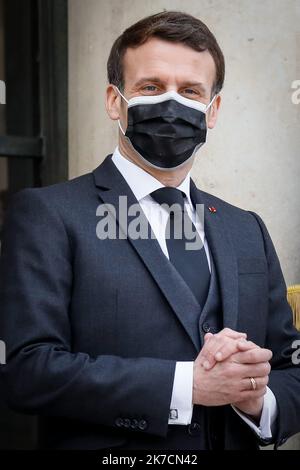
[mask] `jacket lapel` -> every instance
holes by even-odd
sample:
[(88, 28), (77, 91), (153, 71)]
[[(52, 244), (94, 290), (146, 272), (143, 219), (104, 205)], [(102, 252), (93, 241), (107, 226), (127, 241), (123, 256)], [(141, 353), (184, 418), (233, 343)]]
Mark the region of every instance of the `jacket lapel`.
[[(124, 234), (128, 234), (127, 238), (134, 248), (146, 266), (177, 316), (180, 322), (190, 337), (197, 351), (200, 349), (200, 338), (197, 325), (200, 312), (200, 306), (191, 291), (171, 263), (163, 253), (155, 237), (144, 240), (140, 238), (134, 239), (128, 233), (128, 227), (133, 217), (127, 216), (126, 218), (119, 213), (120, 202), (119, 196), (127, 196), (127, 209), (133, 204), (138, 203), (133, 193), (125, 180), (112, 161), (110, 155), (104, 161), (93, 173), (94, 175), (95, 183), (99, 190), (99, 194), (100, 200), (107, 205), (109, 211), (109, 204), (114, 208), (117, 222), (120, 228)], [(151, 231), (150, 226), (141, 208), (141, 217), (148, 228), (148, 234)]]
[(212, 253), (215, 263), (220, 285), (223, 311), (223, 321), (224, 327), (228, 327), (235, 330), (237, 326), (238, 310), (238, 279), (237, 262), (229, 234), (222, 218), (222, 211), (210, 212), (209, 208), (212, 204), (209, 195), (197, 189), (194, 182), (191, 179), (191, 197), (194, 204), (204, 204), (204, 228), (209, 248)]

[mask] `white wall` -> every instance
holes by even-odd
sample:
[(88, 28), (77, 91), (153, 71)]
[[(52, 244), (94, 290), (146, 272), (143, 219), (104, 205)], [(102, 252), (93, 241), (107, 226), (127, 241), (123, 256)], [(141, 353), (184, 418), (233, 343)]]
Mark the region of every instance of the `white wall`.
[(70, 94), (70, 178), (95, 168), (116, 145), (116, 124), (110, 122), (105, 113), (103, 98), (106, 81), (106, 62), (113, 40), (128, 26), (142, 17), (166, 9), (184, 10), (202, 19), (214, 32), (225, 54), (227, 65), (226, 83), (223, 93), (223, 107), (217, 128), (209, 133), (208, 143), (200, 150), (194, 170), (194, 177), (201, 188), (217, 195), (236, 205), (258, 212), (266, 222), (277, 249), (287, 282), (292, 283), (300, 282), (300, 186), (300, 134), (299, 129), (300, 105), (291, 104), (292, 82), (300, 77), (300, 0), (192, 0), (188, 1), (168, 0), (69, 0)]

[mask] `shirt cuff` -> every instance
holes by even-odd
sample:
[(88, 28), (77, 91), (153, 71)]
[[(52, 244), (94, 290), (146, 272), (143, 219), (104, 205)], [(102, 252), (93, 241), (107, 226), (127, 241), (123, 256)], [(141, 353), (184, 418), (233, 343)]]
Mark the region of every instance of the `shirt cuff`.
[(262, 412), (260, 422), (258, 426), (242, 412), (233, 405), (231, 406), (235, 411), (255, 432), (261, 439), (272, 439), (272, 427), (276, 419), (278, 410), (277, 409), (277, 404), (276, 399), (273, 393), (268, 386), (266, 393), (264, 396), (264, 400)]
[(193, 382), (193, 362), (188, 361), (184, 362), (176, 362), (176, 365), (174, 378), (172, 394), (168, 424), (187, 425), (191, 423), (193, 408), (192, 400)]

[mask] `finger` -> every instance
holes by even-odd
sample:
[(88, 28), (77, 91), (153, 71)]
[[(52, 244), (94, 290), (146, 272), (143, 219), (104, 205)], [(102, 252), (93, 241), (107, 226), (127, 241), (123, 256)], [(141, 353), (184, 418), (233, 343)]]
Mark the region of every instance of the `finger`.
[(263, 377), (270, 374), (271, 368), (270, 363), (268, 362), (263, 362), (265, 363), (254, 364), (241, 366), (240, 372), (241, 372), (243, 378), (255, 377)]
[(218, 333), (218, 335), (225, 336), (232, 338), (232, 339), (245, 338), (247, 337), (247, 334), (242, 332), (238, 332), (229, 328), (226, 327)]
[(222, 347), (223, 344), (227, 341), (233, 341), (228, 338), (222, 337), (215, 335), (211, 336), (204, 345), (200, 353), (201, 361), (202, 366), (207, 370), (211, 369), (214, 365), (215, 365), (216, 361), (214, 356), (218, 349)]
[(214, 356), (215, 360), (219, 362), (223, 361), (229, 358), (230, 356), (239, 351), (238, 340), (232, 340), (224, 343), (216, 352)]
[(227, 343), (215, 354), (215, 358), (217, 362), (220, 362), (228, 358), (233, 354), (238, 352), (240, 350), (247, 350), (257, 348), (257, 347), (253, 342), (249, 341), (248, 341), (244, 338), (240, 339), (238, 339), (236, 343), (230, 343), (232, 344)]
[(267, 386), (263, 387), (254, 391), (255, 390), (249, 390), (241, 391), (239, 394), (239, 396), (238, 401), (242, 401), (254, 399), (257, 399), (265, 395), (267, 391)]
[(210, 338), (205, 345), (201, 354), (202, 358), (202, 363), (203, 367), (207, 370), (211, 369), (216, 363), (217, 361), (220, 362), (228, 358), (234, 353), (238, 352), (237, 341), (231, 338), (217, 334)]
[(211, 334), (213, 333), (206, 333), (204, 337), (204, 341), (206, 342), (215, 335)]
[(250, 349), (258, 348), (258, 346), (254, 343), (251, 341), (249, 341), (244, 339), (240, 339), (242, 340), (238, 340), (238, 346), (241, 351), (242, 351)]
[(269, 375), (262, 377), (254, 377), (256, 378), (251, 377), (254, 379), (255, 388), (253, 388), (252, 381), (248, 378), (243, 379), (242, 382), (241, 386), (242, 391), (249, 391), (260, 390), (268, 385), (269, 381)]
[(256, 364), (270, 361), (272, 357), (272, 353), (273, 352), (268, 349), (261, 348), (257, 347), (252, 347), (252, 348), (245, 351), (240, 351), (233, 355), (231, 359), (237, 362), (245, 364)]

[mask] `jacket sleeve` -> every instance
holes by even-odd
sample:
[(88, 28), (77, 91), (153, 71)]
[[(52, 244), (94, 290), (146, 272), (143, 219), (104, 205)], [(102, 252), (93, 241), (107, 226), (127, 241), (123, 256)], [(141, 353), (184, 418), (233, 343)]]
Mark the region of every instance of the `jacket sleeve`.
[(260, 227), (264, 241), (266, 257), (268, 263), (269, 285), (269, 313), (267, 330), (266, 347), (273, 351), (273, 357), (271, 363), (272, 368), (268, 385), (274, 394), (276, 398), (278, 410), (278, 415), (274, 431), (274, 438), (275, 448), (279, 447), (291, 436), (300, 432), (300, 373), (299, 360), (300, 334), (293, 325), (293, 319), (292, 312), (287, 300), (286, 286), (278, 258), (273, 244), (269, 234), (261, 218), (256, 214), (252, 213)]
[(42, 189), (27, 189), (15, 194), (5, 222), (0, 265), (0, 337), (6, 344), (7, 355), (6, 364), (0, 366), (0, 386), (9, 406), (22, 412), (48, 416), (60, 416), (119, 428), (122, 424), (122, 418), (138, 419), (136, 431), (163, 436), (167, 434), (169, 411), (176, 362), (147, 357), (127, 358), (110, 355), (91, 357), (84, 352), (73, 353), (69, 306), (72, 294), (72, 249), (64, 223), (59, 213)]

